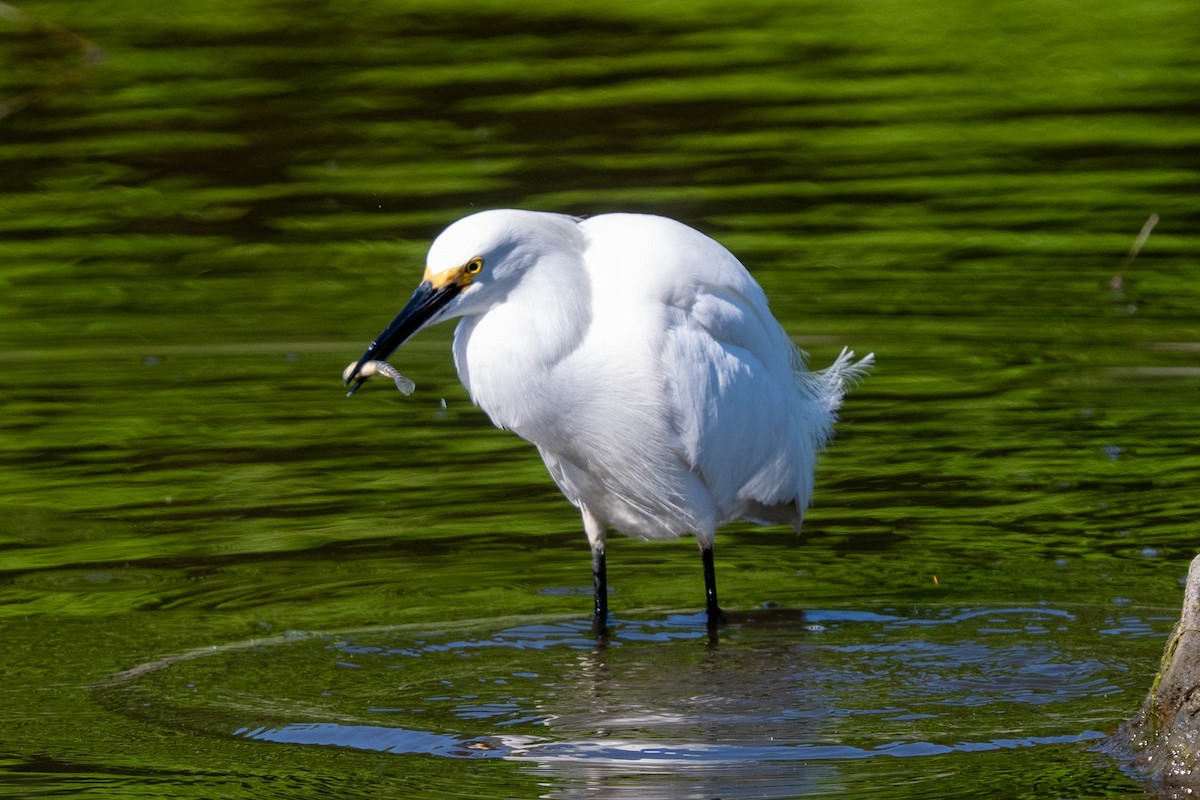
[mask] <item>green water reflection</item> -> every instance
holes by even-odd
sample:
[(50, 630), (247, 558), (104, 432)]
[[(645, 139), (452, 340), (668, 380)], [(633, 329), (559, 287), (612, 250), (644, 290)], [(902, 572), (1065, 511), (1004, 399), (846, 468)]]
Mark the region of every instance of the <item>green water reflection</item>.
[[(527, 4), (418, 2), (89, 3), (47, 0), (0, 7), (0, 630), (0, 796), (234, 797), (443, 793), (569, 796), (577, 785), (497, 760), (466, 762), (255, 743), (149, 724), (98, 701), (90, 686), (111, 673), (173, 653), (283, 632), (530, 616), (587, 615), (588, 559), (576, 512), (557, 494), (534, 451), (471, 408), (448, 359), (449, 329), (428, 332), (406, 347), (401, 368), (418, 383), (412, 399), (375, 386), (346, 401), (337, 376), (409, 294), (431, 236), (471, 209), (512, 206), (588, 214), (617, 209), (666, 213), (706, 230), (736, 252), (766, 288), (776, 313), (819, 365), (846, 345), (879, 354), (876, 373), (850, 397), (834, 449), (822, 463), (806, 537), (735, 526), (716, 540), (724, 601), (733, 608), (1030, 607), (1087, 609), (1056, 643), (1067, 654), (1103, 649), (1116, 665), (1105, 704), (1062, 711), (1062, 734), (1109, 728), (1138, 705), (1178, 602), (1179, 581), (1197, 548), (1198, 248), (1200, 37), (1191, 2), (965, 5), (936, 0), (848, 3)], [(877, 796), (935, 794), (1138, 796), (1140, 786), (1082, 745), (888, 762), (867, 759), (762, 787), (771, 797), (834, 792), (843, 778)], [(700, 608), (701, 582), (693, 544), (617, 541), (609, 554), (614, 609), (632, 619)], [(1135, 260), (1122, 263), (1150, 215), (1160, 219)], [(1012, 716), (1014, 736), (1034, 729), (1034, 714)]]

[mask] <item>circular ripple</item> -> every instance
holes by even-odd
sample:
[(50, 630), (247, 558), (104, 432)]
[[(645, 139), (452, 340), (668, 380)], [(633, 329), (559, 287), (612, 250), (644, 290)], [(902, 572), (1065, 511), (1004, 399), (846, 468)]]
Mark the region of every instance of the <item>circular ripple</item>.
[(729, 797), (740, 783), (768, 778), (788, 763), (924, 757), (1080, 742), (1102, 738), (1091, 726), (1112, 713), (1103, 699), (1123, 694), (1124, 665), (1107, 661), (1102, 621), (1084, 622), (1073, 612), (1041, 608), (961, 609), (925, 608), (896, 611), (766, 611), (738, 617), (711, 638), (700, 615), (618, 621), (606, 641), (598, 642), (583, 621), (542, 618), (465, 623), (439, 630), (390, 627), (331, 633), (297, 633), (187, 653), (127, 670), (97, 688), (107, 705), (156, 724), (247, 740), (462, 758), (500, 758), (533, 763), (540, 771), (665, 773), (722, 771)]

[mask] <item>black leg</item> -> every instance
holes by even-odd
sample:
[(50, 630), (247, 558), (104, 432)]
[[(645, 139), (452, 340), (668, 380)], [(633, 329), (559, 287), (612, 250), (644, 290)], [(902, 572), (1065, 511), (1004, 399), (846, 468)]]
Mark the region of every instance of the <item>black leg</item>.
[(594, 614), (593, 627), (597, 633), (603, 633), (607, 628), (607, 617), (608, 613), (607, 600), (606, 560), (604, 550), (592, 549), (594, 592)]
[(718, 604), (718, 600), (713, 555), (711, 546), (701, 548), (706, 594), (706, 603), (707, 621), (710, 626), (715, 625), (722, 620), (722, 614)]

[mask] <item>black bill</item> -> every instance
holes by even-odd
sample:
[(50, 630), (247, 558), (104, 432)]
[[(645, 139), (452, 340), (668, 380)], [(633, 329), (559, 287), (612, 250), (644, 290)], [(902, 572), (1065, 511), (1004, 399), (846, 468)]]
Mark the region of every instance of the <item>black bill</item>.
[(387, 327), (371, 344), (345, 379), (345, 385), (351, 386), (346, 396), (352, 395), (367, 379), (361, 372), (363, 365), (371, 360), (384, 360), (396, 349), (420, 329), (461, 291), (461, 287), (454, 281), (441, 288), (434, 288), (431, 282), (427, 280), (419, 285), (408, 302)]

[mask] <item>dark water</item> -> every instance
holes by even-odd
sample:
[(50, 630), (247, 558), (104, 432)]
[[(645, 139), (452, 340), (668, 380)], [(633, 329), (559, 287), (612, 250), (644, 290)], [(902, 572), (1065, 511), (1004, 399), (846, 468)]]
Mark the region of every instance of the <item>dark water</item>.
[[(471, 797), (1142, 796), (1142, 784), (1092, 747), (1136, 708), (1152, 676), (1198, 536), (1200, 47), (1192, 3), (976, 6), (906, 0), (891, 3), (498, 5), (427, 2), (180, 4), (45, 2), (0, 7), (0, 797)], [(345, 400), (337, 376), (410, 294), (430, 238), (456, 217), (483, 207), (525, 207), (585, 214), (620, 209), (665, 213), (708, 231), (738, 254), (765, 287), (779, 317), (820, 366), (846, 345), (878, 354), (876, 373), (849, 398), (804, 535), (735, 526), (717, 536), (718, 575), (734, 623), (711, 640), (699, 619), (703, 588), (694, 544), (612, 541), (608, 559), (616, 628), (606, 645), (588, 636), (589, 558), (575, 511), (558, 495), (531, 447), (492, 427), (467, 400), (449, 363), (449, 329), (421, 334), (397, 363), (418, 385), (407, 400), (381, 383)]]

